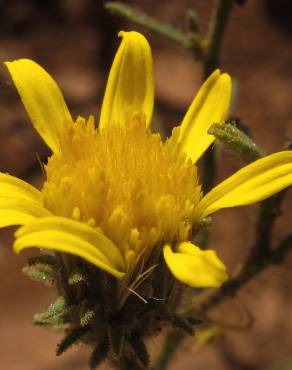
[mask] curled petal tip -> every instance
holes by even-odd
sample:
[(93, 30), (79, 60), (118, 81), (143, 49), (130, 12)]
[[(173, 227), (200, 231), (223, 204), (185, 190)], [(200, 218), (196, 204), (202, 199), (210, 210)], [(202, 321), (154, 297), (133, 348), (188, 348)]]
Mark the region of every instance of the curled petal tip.
[(213, 250), (208, 250), (204, 251), (190, 242), (183, 242), (177, 247), (177, 251), (173, 252), (170, 245), (166, 245), (163, 250), (166, 263), (170, 270), (177, 279), (183, 283), (195, 288), (219, 288), (228, 278), (226, 267)]

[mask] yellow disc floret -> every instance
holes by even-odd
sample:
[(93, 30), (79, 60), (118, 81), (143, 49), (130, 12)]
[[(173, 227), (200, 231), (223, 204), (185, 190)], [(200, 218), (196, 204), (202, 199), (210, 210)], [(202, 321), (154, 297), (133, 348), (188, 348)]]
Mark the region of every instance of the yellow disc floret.
[(43, 186), (44, 204), (53, 214), (73, 218), (89, 224), (99, 229), (119, 247), (123, 254), (129, 269), (137, 258), (148, 257), (154, 250), (154, 246), (188, 240), (194, 219), (195, 212), (200, 196), (200, 187), (197, 181), (197, 169), (184, 155), (173, 138), (163, 142), (159, 134), (153, 134), (146, 127), (143, 117), (136, 113), (129, 121), (127, 128), (108, 126), (100, 130), (96, 130), (92, 117), (86, 122), (80, 117), (71, 128), (63, 131), (60, 140), (60, 151), (52, 155), (46, 167), (47, 180)]

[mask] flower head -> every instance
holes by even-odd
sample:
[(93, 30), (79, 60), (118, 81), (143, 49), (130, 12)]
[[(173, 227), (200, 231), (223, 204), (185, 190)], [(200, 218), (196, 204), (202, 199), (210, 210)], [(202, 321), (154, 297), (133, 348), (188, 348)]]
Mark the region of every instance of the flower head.
[(195, 164), (215, 138), (207, 133), (210, 126), (215, 122), (223, 123), (228, 115), (231, 93), (231, 80), (229, 76), (216, 70), (203, 85), (188, 110), (180, 126), (174, 129), (171, 137), (163, 142), (159, 134), (151, 134), (150, 123), (152, 114), (154, 91), (152, 59), (149, 45), (144, 36), (136, 32), (119, 32), (122, 40), (111, 69), (101, 111), (100, 121), (96, 129), (92, 115), (88, 120), (81, 117), (73, 120), (60, 91), (54, 80), (35, 62), (24, 59), (5, 63), (34, 126), (53, 152), (45, 168), (47, 177), (41, 192), (8, 175), (2, 174), (1, 186), (4, 192), (13, 188), (13, 194), (3, 200), (3, 219), (10, 217), (4, 224), (24, 224), (16, 234), (15, 252), (31, 246), (50, 248), (78, 255), (120, 278), (129, 280), (138, 264), (149, 266), (148, 260), (155, 264), (163, 249), (167, 265), (177, 278), (192, 286), (218, 286), (227, 278), (224, 267), (213, 252), (200, 250), (191, 243), (193, 230), (203, 218), (222, 208), (250, 204), (273, 194), (291, 184), (291, 151), (285, 151), (269, 156), (246, 167), (216, 187), (207, 196), (202, 194)]
[(107, 126), (97, 132), (91, 119), (87, 122), (80, 118), (69, 129), (64, 131), (60, 140), (60, 151), (52, 155), (45, 168), (47, 179), (42, 190), (44, 206), (55, 215), (74, 219), (97, 229), (114, 243), (119, 249), (123, 262), (116, 269), (126, 273), (125, 279), (129, 280), (137, 266), (143, 264), (151, 258), (155, 261), (166, 242), (174, 244), (180, 241), (189, 240), (192, 225), (195, 223), (195, 215), (201, 192), (197, 180), (197, 170), (180, 150), (178, 145), (171, 139), (163, 143), (159, 134), (152, 134), (146, 126), (144, 116), (134, 113), (126, 127)]
[[(6, 64), (26, 110), (35, 128), (53, 152), (45, 166), (46, 178), (41, 191), (22, 181), (7, 174), (0, 174), (0, 226), (22, 225), (15, 234), (14, 249), (16, 253), (26, 248), (35, 247), (54, 250), (61, 253), (62, 258), (66, 258), (67, 268), (78, 265), (74, 256), (79, 257), (118, 279), (120, 285), (118, 306), (121, 310), (128, 296), (120, 292), (127, 289), (150, 298), (156, 288), (152, 286), (152, 292), (145, 294), (145, 282), (152, 273), (161, 279), (161, 266), (163, 256), (169, 270), (177, 280), (192, 287), (219, 287), (227, 278), (226, 268), (213, 250), (202, 250), (192, 243), (195, 232), (204, 218), (223, 208), (250, 204), (268, 197), (292, 184), (292, 151), (284, 151), (270, 155), (245, 167), (204, 195), (201, 190), (196, 164), (203, 153), (214, 141), (214, 136), (208, 134), (208, 130), (213, 123), (224, 123), (228, 116), (231, 96), (231, 79), (229, 75), (216, 70), (201, 87), (180, 125), (174, 129), (171, 137), (163, 141), (158, 133), (152, 133), (150, 126), (153, 107), (154, 93), (152, 58), (148, 41), (138, 32), (121, 32), (122, 42), (116, 54), (110, 73), (103, 101), (99, 122), (96, 127), (93, 116), (73, 120), (57, 85), (47, 72), (32, 60), (20, 59)], [(171, 278), (163, 297), (168, 299), (174, 282)]]

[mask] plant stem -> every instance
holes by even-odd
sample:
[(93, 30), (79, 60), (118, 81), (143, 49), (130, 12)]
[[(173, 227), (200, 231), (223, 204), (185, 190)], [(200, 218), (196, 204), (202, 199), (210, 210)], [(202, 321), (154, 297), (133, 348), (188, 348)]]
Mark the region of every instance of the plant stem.
[[(233, 297), (238, 291), (238, 290), (255, 276), (269, 266), (273, 264), (278, 264), (282, 262), (288, 252), (292, 250), (292, 234), (290, 234), (280, 242), (276, 248), (261, 256), (256, 255), (257, 250), (251, 253), (239, 274), (228, 281), (217, 291), (211, 295), (195, 310), (191, 310), (186, 316), (191, 314), (195, 311), (196, 315), (198, 314), (205, 315), (208, 311), (224, 301), (227, 297)], [(185, 333), (172, 330), (165, 339), (165, 343), (157, 360), (152, 370), (165, 370), (170, 362), (175, 351), (179, 346), (185, 337)]]
[[(231, 12), (234, 0), (219, 0), (219, 3), (214, 15), (210, 23), (208, 35), (203, 44), (205, 44), (205, 49), (203, 55), (203, 63), (204, 67), (203, 74), (205, 80), (219, 65), (219, 58), (223, 37)], [(213, 187), (216, 176), (216, 155), (213, 148), (209, 148), (206, 152), (203, 159), (203, 166), (204, 170), (202, 183), (204, 192), (208, 192)]]
[(292, 250), (292, 234), (289, 234), (286, 238), (282, 240), (276, 248), (265, 253), (265, 255), (259, 255), (255, 251), (249, 255), (249, 257), (244, 265), (242, 269), (237, 276), (232, 278), (223, 285), (220, 290), (209, 296), (207, 300), (201, 304), (199, 310), (201, 314), (205, 314), (209, 310), (225, 300), (228, 297), (233, 297), (242, 286), (249, 281), (256, 275), (262, 271), (268, 266), (273, 264), (277, 264), (282, 262), (288, 251)]
[(219, 65), (219, 59), (221, 46), (224, 34), (231, 12), (234, 0), (219, 0), (219, 3), (209, 27), (208, 35), (205, 41), (204, 66), (204, 78), (207, 78)]
[(176, 350), (182, 341), (184, 337), (184, 332), (180, 330), (174, 330), (170, 331), (165, 340), (157, 358), (156, 359), (152, 368), (152, 370), (163, 370), (167, 369), (169, 363), (174, 351)]
[[(204, 67), (203, 69), (204, 79), (208, 77), (219, 65), (219, 58), (222, 41), (225, 29), (233, 6), (234, 0), (220, 0), (210, 25), (208, 35), (204, 43), (200, 43), (206, 46), (203, 53), (203, 61)], [(165, 343), (153, 368), (155, 370), (166, 370), (175, 351), (179, 346), (186, 335), (175, 330), (169, 333), (165, 340)], [(213, 186), (216, 175), (216, 152), (211, 148), (204, 154), (203, 165), (204, 173), (202, 183), (204, 192), (209, 191)], [(204, 233), (205, 244), (207, 244), (208, 238), (208, 234)], [(198, 55), (197, 51), (194, 47), (193, 52), (194, 58)]]
[(119, 2), (106, 2), (104, 7), (112, 13), (123, 17), (133, 22), (150, 30), (160, 34), (165, 37), (173, 41), (186, 47), (188, 42), (187, 35), (182, 32), (178, 29), (171, 25), (167, 23), (162, 22), (159, 20), (149, 16), (141, 11), (136, 10), (131, 7)]

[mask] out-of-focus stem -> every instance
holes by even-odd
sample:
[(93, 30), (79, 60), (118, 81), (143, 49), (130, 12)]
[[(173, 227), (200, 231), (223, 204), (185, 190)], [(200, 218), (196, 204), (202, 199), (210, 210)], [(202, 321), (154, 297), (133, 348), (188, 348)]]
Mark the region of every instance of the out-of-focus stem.
[(151, 17), (144, 13), (140, 11), (136, 10), (131, 7), (119, 2), (106, 2), (104, 7), (112, 13), (123, 17), (133, 22), (150, 30), (160, 34), (165, 37), (175, 42), (184, 46), (187, 46), (187, 36), (183, 32), (167, 23), (162, 22), (155, 18)]
[(171, 359), (173, 353), (178, 347), (182, 341), (184, 337), (184, 332), (182, 331), (176, 330), (172, 330), (167, 336), (163, 344), (163, 346), (159, 353), (159, 354), (155, 361), (153, 365), (152, 370), (166, 370)]
[(204, 78), (206, 78), (218, 67), (219, 63), (219, 59), (221, 47), (222, 42), (224, 34), (231, 12), (234, 0), (219, 0), (219, 3), (211, 22), (209, 28), (208, 34), (204, 42), (205, 46), (204, 59)]
[[(203, 51), (204, 80), (219, 66), (219, 59), (222, 42), (224, 34), (231, 12), (234, 0), (219, 0), (219, 4), (211, 21), (209, 28), (208, 34), (203, 43)], [(204, 170), (202, 183), (204, 192), (208, 192), (213, 187), (216, 176), (216, 154), (213, 148), (209, 148), (205, 154), (203, 160), (203, 166)]]
[[(208, 77), (219, 65), (219, 58), (222, 41), (225, 29), (233, 6), (234, 0), (219, 0), (219, 3), (209, 27), (209, 31), (206, 40), (200, 43), (203, 47), (203, 52), (202, 54), (204, 79)], [(166, 338), (165, 342), (153, 369), (156, 370), (166, 370), (175, 351), (180, 345), (185, 336), (184, 333), (180, 333), (176, 331), (171, 331)], [(203, 188), (205, 192), (209, 191), (213, 186), (216, 175), (216, 150), (208, 149), (204, 156), (204, 160), (203, 165), (204, 173), (202, 182)], [(207, 244), (208, 240), (208, 233), (204, 232), (204, 244)], [(197, 57), (197, 51), (194, 47), (193, 51), (194, 57)]]
[(283, 261), (284, 258), (289, 251), (292, 250), (292, 234), (289, 234), (286, 238), (282, 240), (276, 248), (268, 251), (268, 252), (259, 255), (258, 249), (253, 250), (250, 254), (242, 269), (238, 274), (238, 275), (232, 278), (223, 285), (220, 290), (214, 293), (205, 300), (200, 306), (198, 311), (202, 314), (204, 314), (209, 310), (225, 300), (227, 297), (231, 297), (235, 295), (239, 289), (249, 281), (256, 275), (262, 271), (268, 266), (273, 264), (277, 264)]

